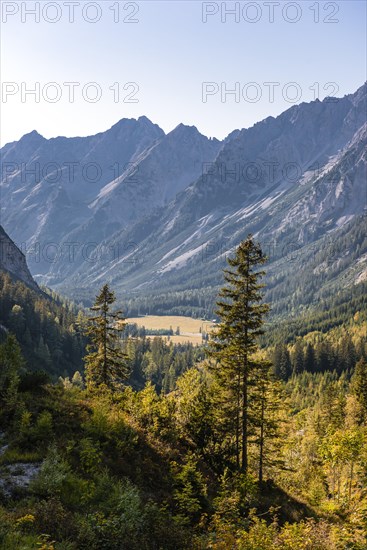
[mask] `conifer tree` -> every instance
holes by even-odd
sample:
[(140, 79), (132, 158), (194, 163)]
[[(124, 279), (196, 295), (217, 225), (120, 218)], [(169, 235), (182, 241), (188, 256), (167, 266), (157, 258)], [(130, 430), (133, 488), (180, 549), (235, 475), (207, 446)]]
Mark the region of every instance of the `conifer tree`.
[(356, 356), (355, 347), (353, 343), (352, 339), (349, 333), (347, 332), (342, 340), (341, 345), (341, 353), (343, 364), (343, 370), (349, 370), (353, 369), (356, 362)]
[(213, 333), (209, 348), (209, 354), (215, 361), (212, 369), (223, 392), (222, 407), (221, 413), (229, 419), (227, 425), (232, 434), (234, 441), (234, 452), (236, 468), (246, 474), (248, 470), (248, 447), (251, 425), (249, 412), (251, 389), (259, 363), (253, 357), (257, 347), (257, 339), (263, 332), (263, 320), (270, 307), (262, 302), (262, 289), (264, 285), (258, 281), (265, 273), (257, 268), (264, 264), (266, 259), (259, 245), (255, 243), (250, 234), (247, 239), (241, 242), (233, 258), (228, 259), (229, 269), (224, 269), (224, 277), (227, 284), (219, 293), (218, 309), (216, 313), (220, 318), (220, 322), (217, 328)]
[(352, 379), (352, 390), (356, 397), (361, 407), (361, 423), (367, 422), (367, 362), (362, 358), (356, 364), (354, 373)]
[(86, 376), (86, 380), (88, 389), (94, 388), (103, 385), (111, 389), (116, 389), (128, 377), (129, 371), (127, 364), (127, 355), (122, 351), (119, 337), (119, 333), (124, 330), (125, 320), (121, 311), (117, 311), (111, 312), (111, 307), (116, 300), (114, 292), (110, 290), (108, 284), (105, 284), (96, 298), (95, 304), (90, 309), (96, 314), (89, 318), (87, 323), (86, 334), (90, 339), (90, 343), (87, 347), (88, 354), (84, 357)]
[(314, 349), (312, 345), (313, 344), (308, 343), (305, 351), (304, 358), (304, 369), (309, 372), (315, 372), (316, 370), (316, 358)]
[(255, 373), (256, 378), (253, 385), (253, 394), (251, 402), (251, 417), (255, 430), (253, 442), (258, 446), (258, 478), (260, 485), (263, 481), (264, 471), (265, 467), (283, 465), (279, 458), (280, 434), (280, 427), (283, 422), (282, 415), (285, 411), (284, 398), (282, 394), (280, 381), (274, 378), (271, 368), (273, 364), (265, 360), (258, 363), (259, 367)]
[(0, 345), (0, 405), (1, 414), (8, 412), (8, 409), (14, 407), (16, 402), (16, 397), (18, 389), (19, 379), (19, 374), (25, 363), (21, 350), (16, 338), (13, 334), (8, 334), (4, 343)]
[(302, 344), (300, 339), (297, 339), (294, 349), (292, 359), (292, 363), (293, 373), (296, 374), (303, 372), (304, 368), (304, 360), (303, 349)]
[(291, 364), (290, 355), (287, 346), (279, 343), (275, 347), (272, 356), (272, 360), (274, 367), (274, 372), (277, 377), (284, 381), (288, 379), (291, 374), (292, 368)]

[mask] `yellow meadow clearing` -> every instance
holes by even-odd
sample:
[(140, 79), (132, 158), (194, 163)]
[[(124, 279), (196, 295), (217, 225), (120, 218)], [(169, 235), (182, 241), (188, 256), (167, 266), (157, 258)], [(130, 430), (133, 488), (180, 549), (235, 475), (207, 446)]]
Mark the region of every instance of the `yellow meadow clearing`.
[[(214, 324), (210, 321), (201, 320), (183, 316), (160, 316), (149, 315), (141, 317), (128, 318), (126, 322), (136, 324), (140, 327), (144, 327), (148, 330), (158, 330), (163, 329), (168, 330), (172, 329), (174, 333), (173, 337), (163, 336), (163, 338), (168, 339), (174, 343), (181, 343), (190, 342), (196, 345), (202, 344), (202, 334), (210, 332)], [(177, 329), (179, 329), (179, 335), (176, 334)]]

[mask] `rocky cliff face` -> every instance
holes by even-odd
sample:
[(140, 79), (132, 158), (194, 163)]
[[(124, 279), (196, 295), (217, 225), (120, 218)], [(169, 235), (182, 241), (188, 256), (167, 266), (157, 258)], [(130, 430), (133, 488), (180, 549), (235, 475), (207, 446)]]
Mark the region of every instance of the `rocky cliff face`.
[(34, 290), (39, 290), (38, 286), (33, 279), (28, 268), (25, 257), (24, 255), (10, 238), (0, 225), (0, 269), (6, 271), (14, 278), (23, 281), (28, 286)]
[(47, 140), (35, 132), (25, 135), (20, 141), (6, 145), (1, 151), (2, 162), (1, 199), (1, 218), (4, 226), (17, 242), (25, 242), (28, 248), (41, 248), (41, 258), (36, 263), (32, 255), (29, 259), (33, 272), (48, 271), (53, 260), (52, 248), (56, 251), (66, 235), (89, 220), (91, 213), (89, 206), (104, 186), (131, 166), (140, 154), (163, 136), (165, 132), (144, 117), (137, 120), (123, 119), (107, 131), (93, 136), (82, 138), (69, 138), (60, 137)]
[[(33, 273), (47, 275), (63, 257), (64, 262), (61, 272), (65, 275), (79, 268), (85, 260), (92, 243), (99, 244), (117, 231), (130, 225), (151, 213), (153, 209), (165, 205), (202, 173), (203, 163), (214, 160), (221, 146), (221, 142), (209, 139), (199, 133), (195, 127), (179, 126), (167, 135), (144, 116), (136, 120), (122, 120), (105, 133), (85, 138), (58, 138), (47, 140), (35, 132), (24, 136), (19, 142), (6, 145), (2, 150), (2, 179), (1, 183), (2, 205), (1, 215), (5, 228), (19, 241), (24, 242), (29, 250), (40, 249), (40, 257), (36, 261), (33, 253), (28, 256)], [(70, 252), (73, 256), (70, 262)]]

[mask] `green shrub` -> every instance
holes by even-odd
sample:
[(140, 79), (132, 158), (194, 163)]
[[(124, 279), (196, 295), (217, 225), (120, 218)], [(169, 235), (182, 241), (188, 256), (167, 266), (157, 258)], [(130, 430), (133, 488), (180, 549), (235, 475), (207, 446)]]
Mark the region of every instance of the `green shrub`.
[(99, 442), (95, 441), (90, 437), (81, 439), (79, 446), (79, 451), (80, 463), (82, 468), (84, 472), (90, 475), (96, 474), (99, 469), (102, 459), (102, 453)]
[(78, 529), (73, 514), (64, 507), (59, 498), (53, 497), (48, 499), (37, 502), (34, 508), (34, 525), (38, 533), (45, 533), (57, 541), (66, 540), (76, 540), (78, 533)]
[(44, 496), (52, 496), (59, 495), (67, 478), (70, 473), (70, 468), (68, 464), (61, 456), (56, 446), (51, 446), (45, 459), (42, 464), (39, 474), (31, 483), (31, 487), (34, 492)]
[(141, 501), (138, 489), (127, 481), (124, 485), (120, 485), (120, 493), (118, 496), (116, 510), (111, 514), (107, 516), (100, 512), (94, 513), (90, 518), (91, 525), (98, 544), (98, 548), (105, 548), (111, 550), (119, 550), (122, 548), (136, 549), (140, 548), (141, 540), (144, 524), (144, 518)]
[(48, 411), (42, 411), (38, 417), (32, 434), (34, 439), (39, 443), (49, 443), (53, 437), (53, 421), (51, 413)]
[(201, 514), (207, 506), (206, 495), (206, 486), (202, 474), (197, 468), (197, 464), (193, 457), (189, 456), (186, 463), (179, 469), (177, 464), (173, 463), (174, 476), (176, 488), (174, 491), (174, 499), (176, 503), (179, 514), (183, 517), (190, 521), (198, 521)]

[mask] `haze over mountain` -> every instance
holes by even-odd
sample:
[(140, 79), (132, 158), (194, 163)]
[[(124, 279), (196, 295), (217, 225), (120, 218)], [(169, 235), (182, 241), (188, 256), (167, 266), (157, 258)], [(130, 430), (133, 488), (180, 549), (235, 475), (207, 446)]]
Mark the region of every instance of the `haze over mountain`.
[(215, 290), (227, 256), (250, 231), (262, 242), (270, 258), (267, 280), (269, 293), (276, 302), (280, 313), (293, 311), (364, 280), (367, 273), (367, 246), (365, 234), (366, 194), (366, 83), (357, 92), (339, 99), (331, 98), (291, 107), (277, 118), (270, 117), (248, 129), (233, 132), (222, 142), (204, 137), (195, 128), (181, 125), (167, 135), (145, 117), (134, 120), (123, 120), (104, 133), (84, 138), (59, 138), (46, 140), (34, 131), (2, 149), (1, 214), (4, 227), (18, 243), (26, 243), (30, 268), (39, 280), (78, 299), (91, 297), (106, 280), (119, 292), (161, 295), (172, 292)]

